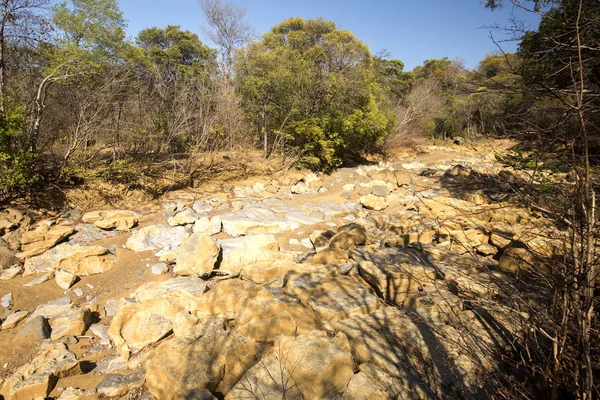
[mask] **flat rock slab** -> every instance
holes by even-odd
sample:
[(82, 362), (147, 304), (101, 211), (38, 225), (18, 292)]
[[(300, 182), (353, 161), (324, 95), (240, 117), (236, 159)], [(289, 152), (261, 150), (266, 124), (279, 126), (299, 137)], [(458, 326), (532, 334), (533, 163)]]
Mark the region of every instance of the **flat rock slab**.
[(117, 257), (108, 248), (101, 246), (88, 246), (79, 244), (63, 243), (38, 256), (27, 259), (24, 266), (25, 268), (24, 276), (30, 275), (36, 273), (48, 272), (54, 269), (61, 269), (79, 276), (83, 276), (95, 274), (103, 272), (113, 267)]
[(98, 211), (94, 211), (84, 214), (82, 218), (83, 222), (92, 223), (99, 228), (104, 229), (113, 229), (121, 231), (125, 231), (130, 229), (137, 225), (139, 218), (139, 214), (133, 211), (127, 210), (100, 210)]
[(261, 208), (252, 207), (247, 208), (227, 214), (221, 215), (224, 232), (234, 237), (251, 234), (260, 234), (277, 233), (296, 229), (301, 225), (292, 221), (288, 221), (284, 218), (280, 217), (270, 210)]
[(166, 225), (150, 225), (134, 231), (130, 238), (126, 241), (126, 247), (131, 250), (138, 252), (153, 250), (174, 250), (183, 242), (184, 238), (188, 235), (184, 227), (180, 226), (173, 227)]

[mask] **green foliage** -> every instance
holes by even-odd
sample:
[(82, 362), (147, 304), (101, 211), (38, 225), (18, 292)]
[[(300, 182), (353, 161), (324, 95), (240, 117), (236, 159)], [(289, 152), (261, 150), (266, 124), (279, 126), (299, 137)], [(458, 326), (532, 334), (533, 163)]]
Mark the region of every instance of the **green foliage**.
[[(276, 26), (264, 36), (262, 41), (251, 45), (241, 53), (236, 64), (236, 85), (241, 96), (248, 118), (267, 141), (267, 149), (280, 140), (300, 154), (302, 164), (312, 168), (328, 169), (351, 161), (363, 154), (375, 150), (393, 126), (389, 105), (379, 80), (381, 65), (376, 65), (366, 45), (356, 39), (351, 32), (337, 29), (332, 21), (291, 18)], [(391, 71), (388, 76), (390, 82), (400, 78)], [(390, 63), (390, 70), (394, 65), (396, 73), (401, 65)]]
[(18, 141), (24, 136), (24, 108), (13, 107), (7, 103), (5, 113), (0, 119), (0, 194), (4, 195), (27, 188), (39, 180), (39, 176), (35, 173), (35, 167), (36, 155), (29, 151), (25, 150), (25, 147), (20, 145)]

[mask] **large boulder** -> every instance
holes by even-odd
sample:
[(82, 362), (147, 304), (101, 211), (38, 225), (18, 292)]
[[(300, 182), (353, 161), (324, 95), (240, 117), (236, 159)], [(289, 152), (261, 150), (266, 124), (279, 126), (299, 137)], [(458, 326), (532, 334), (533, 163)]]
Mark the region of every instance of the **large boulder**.
[(18, 262), (14, 252), (7, 248), (2, 246), (0, 246), (0, 271), (7, 269), (13, 266)]
[(258, 234), (256, 235), (249, 235), (237, 238), (223, 239), (218, 242), (222, 250), (222, 259), (219, 269), (230, 274), (238, 274), (246, 265), (272, 261), (274, 252), (279, 251), (279, 245), (277, 240), (273, 234)]
[(200, 389), (204, 389), (226, 393), (235, 385), (243, 374), (251, 367), (253, 358), (258, 353), (258, 347), (238, 332), (225, 329), (225, 319), (210, 319), (203, 323), (197, 337), (191, 340), (176, 337), (168, 340), (158, 346), (152, 358), (146, 363), (146, 383), (151, 394), (157, 398), (162, 399), (191, 398), (184, 396)]
[(45, 226), (41, 226), (37, 229), (23, 234), (21, 240), (21, 247), (22, 253), (17, 254), (19, 258), (24, 259), (32, 257), (43, 253), (62, 241), (70, 235), (74, 233), (73, 227), (69, 226), (54, 226), (48, 230)]
[(149, 225), (133, 232), (125, 244), (127, 248), (136, 252), (139, 252), (151, 250), (175, 250), (183, 241), (188, 234), (183, 226), (172, 227), (167, 225)]
[(3, 387), (2, 392), (7, 400), (24, 400), (42, 398), (47, 398), (59, 379), (81, 373), (81, 367), (74, 354), (67, 349), (66, 345), (59, 343), (44, 344), (39, 354), (32, 360), (28, 362), (18, 369), (8, 378)]
[(295, 337), (282, 336), (276, 341), (274, 348), (279, 352), (283, 366), (296, 383), (305, 399), (313, 399), (332, 398), (342, 393), (353, 375), (353, 364), (347, 337), (342, 333), (338, 333), (334, 338), (328, 337), (327, 332), (314, 330), (313, 332)]
[(101, 246), (89, 246), (77, 244), (63, 243), (40, 255), (27, 259), (24, 264), (25, 268), (24, 276), (59, 269), (69, 272), (78, 276), (84, 276), (101, 273), (112, 268), (116, 260), (116, 256), (110, 252), (108, 248)]
[(85, 308), (74, 308), (57, 316), (50, 321), (50, 325), (52, 329), (51, 336), (51, 340), (57, 340), (63, 337), (70, 336), (79, 336), (84, 334), (87, 330), (91, 323), (91, 313), (89, 309)]
[(176, 264), (173, 272), (179, 275), (187, 275), (198, 276), (209, 275), (213, 270), (219, 254), (219, 247), (208, 235), (201, 233), (194, 233), (183, 241), (181, 245), (176, 250)]
[(298, 223), (294, 223), (278, 216), (273, 211), (262, 208), (247, 208), (235, 212), (223, 215), (221, 217), (224, 232), (234, 237), (252, 234), (260, 234), (277, 233), (296, 229), (301, 225)]
[(98, 211), (94, 211), (84, 214), (82, 218), (83, 222), (92, 223), (99, 228), (104, 229), (113, 229), (121, 231), (125, 231), (134, 227), (139, 222), (139, 214), (135, 212), (127, 210), (102, 210)]

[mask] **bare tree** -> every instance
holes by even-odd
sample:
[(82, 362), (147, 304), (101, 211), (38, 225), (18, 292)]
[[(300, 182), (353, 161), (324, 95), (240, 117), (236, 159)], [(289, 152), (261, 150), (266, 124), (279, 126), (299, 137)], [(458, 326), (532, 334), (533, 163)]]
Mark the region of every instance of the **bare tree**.
[(246, 9), (238, 5), (220, 0), (198, 0), (209, 26), (203, 31), (209, 41), (219, 47), (219, 62), (221, 69), (225, 76), (231, 77), (233, 70), (233, 64), (235, 51), (252, 39), (255, 35), (253, 29), (244, 20), (246, 13)]

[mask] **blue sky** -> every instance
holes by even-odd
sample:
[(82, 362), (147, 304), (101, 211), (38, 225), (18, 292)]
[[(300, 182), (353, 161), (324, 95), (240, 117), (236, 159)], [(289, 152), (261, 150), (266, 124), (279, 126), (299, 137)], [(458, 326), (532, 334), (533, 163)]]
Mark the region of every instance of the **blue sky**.
[[(481, 27), (496, 24), (505, 25), (509, 23), (513, 11), (518, 19), (524, 20), (534, 30), (540, 21), (536, 16), (509, 6), (494, 12), (485, 9), (478, 0), (239, 0), (232, 1), (247, 8), (247, 21), (261, 35), (277, 24), (290, 17), (316, 18), (320, 17), (335, 21), (338, 28), (350, 30), (374, 52), (385, 49), (395, 58), (402, 60), (409, 71), (427, 59), (447, 57), (461, 60), (472, 69), (486, 54), (498, 50), (489, 37), (490, 29)], [(179, 25), (183, 28), (200, 34), (204, 21), (200, 8), (195, 0), (119, 0), (119, 5), (129, 23), (128, 33), (133, 37), (142, 29), (153, 26)], [(514, 51), (516, 43), (509, 42), (501, 44), (506, 51)], [(495, 31), (494, 36), (498, 39), (502, 39), (502, 34)]]

